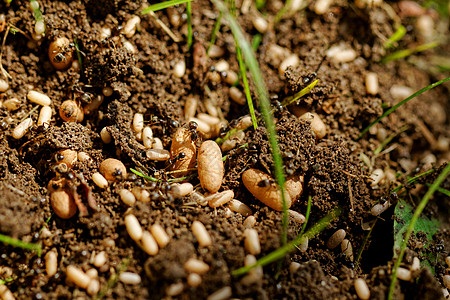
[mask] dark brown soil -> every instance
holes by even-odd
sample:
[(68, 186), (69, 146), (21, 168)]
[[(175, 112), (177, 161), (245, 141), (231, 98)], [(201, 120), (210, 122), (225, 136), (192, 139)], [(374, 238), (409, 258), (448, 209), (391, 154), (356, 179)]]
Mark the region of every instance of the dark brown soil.
[[(64, 2), (44, 0), (39, 2), (46, 26), (46, 35), (36, 42), (31, 38), (36, 23), (28, 1), (1, 1), (0, 16), (1, 65), (12, 78), (0, 77), (10, 84), (0, 97), (0, 234), (42, 246), (42, 255), (0, 242), (0, 285), (5, 284), (17, 299), (71, 299), (75, 298), (140, 299), (170, 298), (166, 291), (172, 284), (183, 283), (183, 290), (176, 297), (183, 299), (202, 299), (225, 286), (232, 287), (232, 298), (259, 299), (357, 299), (353, 279), (366, 278), (373, 299), (386, 299), (391, 279), (391, 268), (395, 260), (393, 250), (393, 231), (394, 205), (380, 216), (367, 242), (363, 223), (376, 220), (369, 212), (376, 203), (387, 200), (395, 204), (397, 198), (388, 194), (392, 188), (406, 182), (407, 177), (432, 169), (440, 170), (450, 160), (450, 84), (443, 84), (417, 97), (383, 120), (361, 139), (357, 139), (360, 131), (383, 113), (383, 108), (399, 102), (390, 89), (395, 85), (407, 86), (413, 92), (450, 75), (436, 67), (437, 58), (448, 56), (448, 18), (430, 8), (425, 12), (434, 19), (435, 37), (441, 44), (436, 48), (385, 64), (380, 63), (381, 58), (395, 51), (383, 48), (383, 41), (394, 33), (398, 20), (408, 31), (396, 50), (412, 48), (424, 43), (416, 27), (417, 16), (397, 16), (400, 3), (392, 2), (368, 9), (361, 9), (346, 1), (336, 1), (325, 15), (316, 15), (313, 2), (304, 9), (285, 17), (263, 34), (256, 53), (272, 103), (285, 174), (304, 176), (303, 194), (290, 208), (305, 215), (309, 195), (313, 201), (308, 228), (339, 206), (343, 212), (311, 241), (306, 251), (293, 251), (281, 261), (264, 267), (264, 277), (254, 284), (245, 285), (230, 273), (243, 265), (247, 252), (244, 247), (245, 217), (224, 207), (214, 208), (200, 205), (189, 195), (176, 200), (168, 194), (168, 184), (176, 175), (168, 173), (169, 163), (149, 160), (132, 127), (134, 113), (142, 113), (147, 124), (168, 150), (177, 127), (188, 126), (184, 111), (186, 99), (193, 96), (199, 100), (197, 113), (216, 113), (225, 124), (222, 134), (235, 127), (238, 119), (249, 113), (247, 106), (238, 104), (229, 97), (230, 88), (213, 66), (221, 59), (227, 60), (232, 71), (239, 73), (234, 40), (227, 23), (223, 20), (215, 43), (225, 51), (222, 58), (212, 58), (205, 55), (219, 13), (210, 1), (202, 0), (192, 1), (193, 47), (188, 50), (185, 4), (156, 12), (157, 18), (139, 13), (146, 2), (113, 0)], [(281, 247), (282, 214), (262, 204), (244, 186), (240, 177), (247, 168), (257, 168), (274, 176), (273, 161), (264, 123), (260, 120), (258, 129), (248, 129), (237, 147), (225, 153), (225, 175), (220, 191), (232, 189), (235, 197), (251, 208), (262, 249), (260, 258)], [(423, 267), (412, 282), (398, 281), (395, 292), (396, 299), (437, 299), (442, 296), (442, 276), (450, 272), (443, 259), (450, 253), (449, 198), (437, 191), (425, 211), (425, 215), (439, 219), (442, 227), (430, 243), (439, 259), (434, 262), (435, 275)], [(63, 148), (86, 152), (92, 159), (85, 161), (78, 160), (64, 177), (77, 186), (73, 192), (89, 210), (87, 215), (61, 219), (52, 210), (47, 184), (55, 175), (55, 153)], [(170, 238), (170, 243), (155, 256), (147, 255), (130, 237), (125, 227), (124, 216), (132, 212), (145, 230), (155, 222), (164, 227)], [(118, 158), (127, 167), (143, 171), (160, 180), (155, 183), (130, 173), (103, 190), (93, 183), (92, 176), (105, 158)], [(86, 271), (93, 268), (93, 257), (102, 251), (107, 253), (107, 263), (98, 269), (100, 293), (92, 296), (65, 279), (67, 266), (74, 265)], [(37, 122), (40, 107), (28, 101), (26, 95), (31, 90), (41, 91), (51, 98), (52, 117), (49, 128), (34, 125), (20, 140), (12, 137), (13, 129), (28, 116)], [(81, 68), (55, 69), (48, 58), (49, 44), (58, 37), (65, 37), (75, 44), (69, 50), (82, 61)], [(248, 12), (241, 12), (241, 1), (237, 1), (238, 20), (250, 41), (257, 33), (250, 20), (258, 13), (272, 20), (283, 5), (282, 1), (270, 1), (258, 12), (253, 1)], [(58, 114), (63, 100), (73, 99), (86, 108), (104, 97), (99, 107), (88, 112), (81, 123), (65, 123)], [(354, 258), (362, 250), (361, 260), (352, 261), (337, 249), (326, 248), (327, 239), (338, 229), (344, 229), (353, 246)], [(298, 55), (300, 62), (280, 76), (278, 65), (268, 53), (274, 43)], [(210, 268), (198, 287), (189, 287), (184, 262), (193, 257), (203, 260)], [(398, 195), (413, 205), (421, 199), (437, 175), (438, 170), (414, 186), (408, 186)], [(120, 189), (144, 188), (150, 192), (151, 202), (138, 202), (130, 208), (119, 197)], [(356, 59), (346, 63), (337, 63), (325, 55), (328, 48), (340, 43), (356, 51)], [(314, 71), (320, 81), (311, 92), (289, 107), (278, 107), (282, 100), (304, 88)], [(298, 118), (300, 112), (316, 112), (327, 126), (327, 135), (316, 140), (310, 122)], [(196, 219), (205, 225), (213, 240), (213, 246), (200, 247), (190, 228)], [(419, 233), (411, 239), (403, 264), (407, 268), (427, 240)], [(53, 249), (58, 252), (58, 271), (53, 277), (46, 274), (44, 255)], [(368, 95), (364, 77), (369, 72), (377, 73), (380, 87), (377, 95)], [(133, 15), (139, 15), (142, 21), (134, 36), (125, 37), (123, 26)], [(141, 284), (129, 285), (117, 280), (117, 274), (126, 270), (141, 275)], [(392, 175), (373, 187), (370, 176), (376, 168)], [(287, 240), (295, 239), (302, 227), (290, 219)], [(181, 78), (174, 76), (174, 65), (183, 59), (186, 63), (186, 72)], [(20, 99), (20, 109), (10, 111), (3, 104), (10, 98)], [(110, 144), (103, 143), (99, 133), (104, 127), (113, 138)], [(204, 195), (195, 171), (187, 179)], [(392, 134), (394, 138), (379, 155), (375, 150)], [(165, 23), (179, 40), (175, 42), (158, 22)], [(199, 133), (197, 147), (204, 140), (217, 138)], [(113, 88), (112, 96), (103, 97), (103, 88)], [(170, 20), (170, 12), (180, 17), (180, 25)], [(297, 271), (290, 271), (290, 262), (301, 263)], [(102, 27), (111, 29), (110, 37), (102, 37)], [(441, 187), (450, 191), (450, 181), (448, 177)], [(93, 197), (98, 207), (88, 205), (88, 197)], [(242, 79), (236, 86), (243, 92)], [(252, 97), (256, 99), (254, 88), (250, 86)]]

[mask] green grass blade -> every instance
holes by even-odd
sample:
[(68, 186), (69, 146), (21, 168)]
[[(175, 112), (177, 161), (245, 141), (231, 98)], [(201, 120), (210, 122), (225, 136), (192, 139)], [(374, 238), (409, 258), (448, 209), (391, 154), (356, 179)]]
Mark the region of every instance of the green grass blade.
[(256, 52), (262, 40), (262, 36), (261, 34), (258, 34), (254, 35), (254, 36), (252, 40), (252, 47), (255, 52)]
[[(446, 189), (439, 187), (438, 186), (437, 191), (447, 196), (448, 197), (450, 197), (450, 191)], [(430, 185), (432, 184), (427, 184), (428, 187), (432, 186)]]
[(311, 239), (326, 228), (330, 223), (334, 219), (341, 213), (341, 208), (335, 208), (332, 213), (324, 217), (304, 234), (299, 234), (294, 240), (272, 252), (258, 260), (255, 264), (248, 266), (243, 267), (236, 270), (232, 271), (232, 276), (240, 276), (245, 274), (252, 269), (258, 266), (264, 266), (268, 264), (272, 263), (282, 258), (287, 254), (295, 250), (297, 246), (303, 242), (305, 238)]
[(144, 174), (132, 168), (130, 168), (130, 171), (139, 176), (150, 181), (159, 182), (160, 180)]
[(187, 10), (187, 22), (188, 28), (187, 26), (188, 31), (187, 40), (188, 49), (190, 50), (193, 42), (192, 23), (192, 14), (191, 3), (190, 0), (187, 4), (186, 8)]
[(280, 21), (282, 17), (283, 17), (290, 7), (292, 3), (292, 0), (286, 0), (285, 4), (284, 5), (280, 11), (277, 14), (274, 19), (273, 24), (274, 24), (278, 23), (279, 19)]
[(439, 45), (438, 44), (437, 42), (429, 42), (431, 43), (423, 44), (411, 49), (407, 49), (398, 51), (384, 57), (381, 61), (381, 63), (385, 63), (404, 58), (411, 55), (415, 53), (421, 52), (435, 47)]
[(254, 129), (256, 129), (258, 125), (257, 124), (257, 120), (256, 115), (254, 109), (253, 102), (251, 96), (249, 85), (246, 73), (246, 66), (243, 60), (242, 53), (240, 48), (238, 45), (238, 41), (234, 41), (236, 42), (236, 52), (240, 70), (240, 74), (243, 82), (244, 89), (249, 110), (251, 116), (252, 122)]
[(448, 77), (444, 79), (434, 83), (416, 92), (405, 99), (401, 101), (394, 106), (392, 107), (384, 113), (383, 114), (383, 115), (378, 118), (363, 130), (357, 139), (357, 140), (361, 139), (364, 134), (368, 132), (370, 128), (376, 124), (385, 117), (392, 113), (393, 112), (398, 108), (409, 101), (410, 100), (423, 93), (449, 80), (450, 80), (450, 77)]
[(387, 40), (386, 40), (384, 44), (383, 43), (384, 48), (388, 49), (394, 46), (394, 44), (398, 41), (403, 38), (406, 33), (406, 28), (402, 25), (400, 25), (397, 29), (395, 33)]
[(156, 11), (160, 10), (177, 5), (185, 3), (188, 3), (194, 0), (170, 0), (168, 1), (167, 1), (151, 5), (144, 9), (139, 13), (142, 15), (144, 15), (152, 11)]
[(229, 26), (232, 31), (242, 50), (244, 56), (246, 60), (246, 64), (252, 76), (253, 80), (260, 103), (260, 107), (268, 134), (269, 144), (270, 142), (274, 163), (275, 178), (281, 190), (283, 206), (283, 224), (282, 241), (284, 245), (287, 241), (287, 237), (288, 215), (284, 187), (285, 179), (283, 169), (283, 165), (278, 145), (275, 127), (272, 115), (270, 112), (270, 103), (267, 90), (263, 80), (263, 77), (261, 72), (253, 50), (250, 44), (245, 37), (242, 30), (234, 17), (232, 17), (228, 9), (221, 0), (211, 0), (221, 13), (222, 12), (224, 17), (228, 22)]
[(303, 234), (305, 230), (308, 223), (309, 218), (312, 204), (312, 198), (313, 197), (309, 196), (308, 197), (307, 209), (305, 217), (305, 221), (302, 227), (300, 234), (301, 235)]
[(221, 25), (222, 15), (221, 11), (217, 19), (212, 32), (210, 42), (207, 50), (207, 54), (209, 54), (209, 53), (211, 46), (215, 44), (215, 39), (216, 41), (217, 33), (219, 32)]
[(401, 246), (400, 253), (394, 266), (392, 272), (391, 282), (389, 290), (388, 298), (389, 300), (393, 299), (395, 285), (397, 278), (397, 271), (402, 261), (406, 248), (407, 244), (416, 224), (419, 217), (431, 197), (440, 185), (446, 178), (450, 172), (450, 164), (448, 164), (433, 183), (430, 188), (424, 196), (419, 204), (416, 209), (409, 225)]
[(375, 155), (377, 155), (381, 153), (381, 152), (387, 144), (388, 144), (397, 136), (408, 129), (409, 127), (410, 126), (406, 125), (402, 127), (398, 130), (398, 131), (386, 138), (374, 152)]
[[(37, 21), (43, 20), (42, 13), (39, 8), (39, 6), (37, 9), (33, 10), (33, 14), (36, 22)], [(36, 0), (30, 0), (30, 3), (37, 2)]]
[(36, 244), (32, 243), (24, 242), (15, 238), (0, 234), (0, 242), (2, 242), (6, 244), (14, 247), (18, 247), (23, 249), (33, 251), (37, 251), (38, 257), (39, 255), (40, 258), (42, 249), (41, 244)]
[(285, 107), (296, 101), (311, 91), (319, 81), (319, 79), (317, 79), (306, 87), (302, 89), (302, 90), (291, 96), (287, 97), (282, 101), (281, 105)]

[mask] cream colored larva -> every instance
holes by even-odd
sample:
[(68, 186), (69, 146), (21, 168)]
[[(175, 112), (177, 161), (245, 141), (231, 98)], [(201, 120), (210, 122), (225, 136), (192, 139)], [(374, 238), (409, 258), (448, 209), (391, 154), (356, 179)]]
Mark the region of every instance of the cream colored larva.
[(221, 188), (222, 181), (224, 174), (224, 168), (221, 149), (215, 141), (210, 140), (203, 142), (199, 150), (197, 160), (198, 168), (198, 172), (199, 178), (202, 188), (212, 193), (216, 192)]

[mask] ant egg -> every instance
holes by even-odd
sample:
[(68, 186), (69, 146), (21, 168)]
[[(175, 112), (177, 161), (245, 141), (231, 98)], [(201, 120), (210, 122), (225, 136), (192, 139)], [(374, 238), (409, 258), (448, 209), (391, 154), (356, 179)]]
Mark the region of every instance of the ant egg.
[(198, 172), (199, 178), (202, 188), (212, 193), (217, 192), (220, 188), (224, 174), (224, 167), (222, 157), (222, 153), (217, 143), (211, 140), (203, 142), (199, 150), (197, 159), (198, 167)]
[(59, 190), (61, 191), (56, 191), (51, 193), (50, 199), (50, 203), (56, 215), (63, 219), (68, 219), (74, 216), (77, 210), (77, 208), (73, 200), (67, 192), (63, 190)]
[(60, 70), (68, 68), (72, 63), (73, 57), (72, 50), (70, 45), (70, 41), (65, 37), (61, 37), (51, 42), (49, 48), (48, 53), (51, 64), (53, 65), (55, 69)]

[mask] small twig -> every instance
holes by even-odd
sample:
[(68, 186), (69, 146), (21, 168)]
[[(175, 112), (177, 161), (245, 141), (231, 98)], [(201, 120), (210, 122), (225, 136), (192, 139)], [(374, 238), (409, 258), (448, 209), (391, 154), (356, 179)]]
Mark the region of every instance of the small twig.
[(349, 197), (350, 202), (351, 206), (351, 212), (353, 213), (355, 212), (353, 202), (353, 198), (351, 185), (351, 181), (350, 179), (346, 182), (348, 183)]
[(166, 33), (171, 37), (173, 41), (177, 43), (181, 41), (180, 40), (170, 29), (164, 22), (159, 19), (153, 11), (150, 11), (149, 13), (155, 20)]

